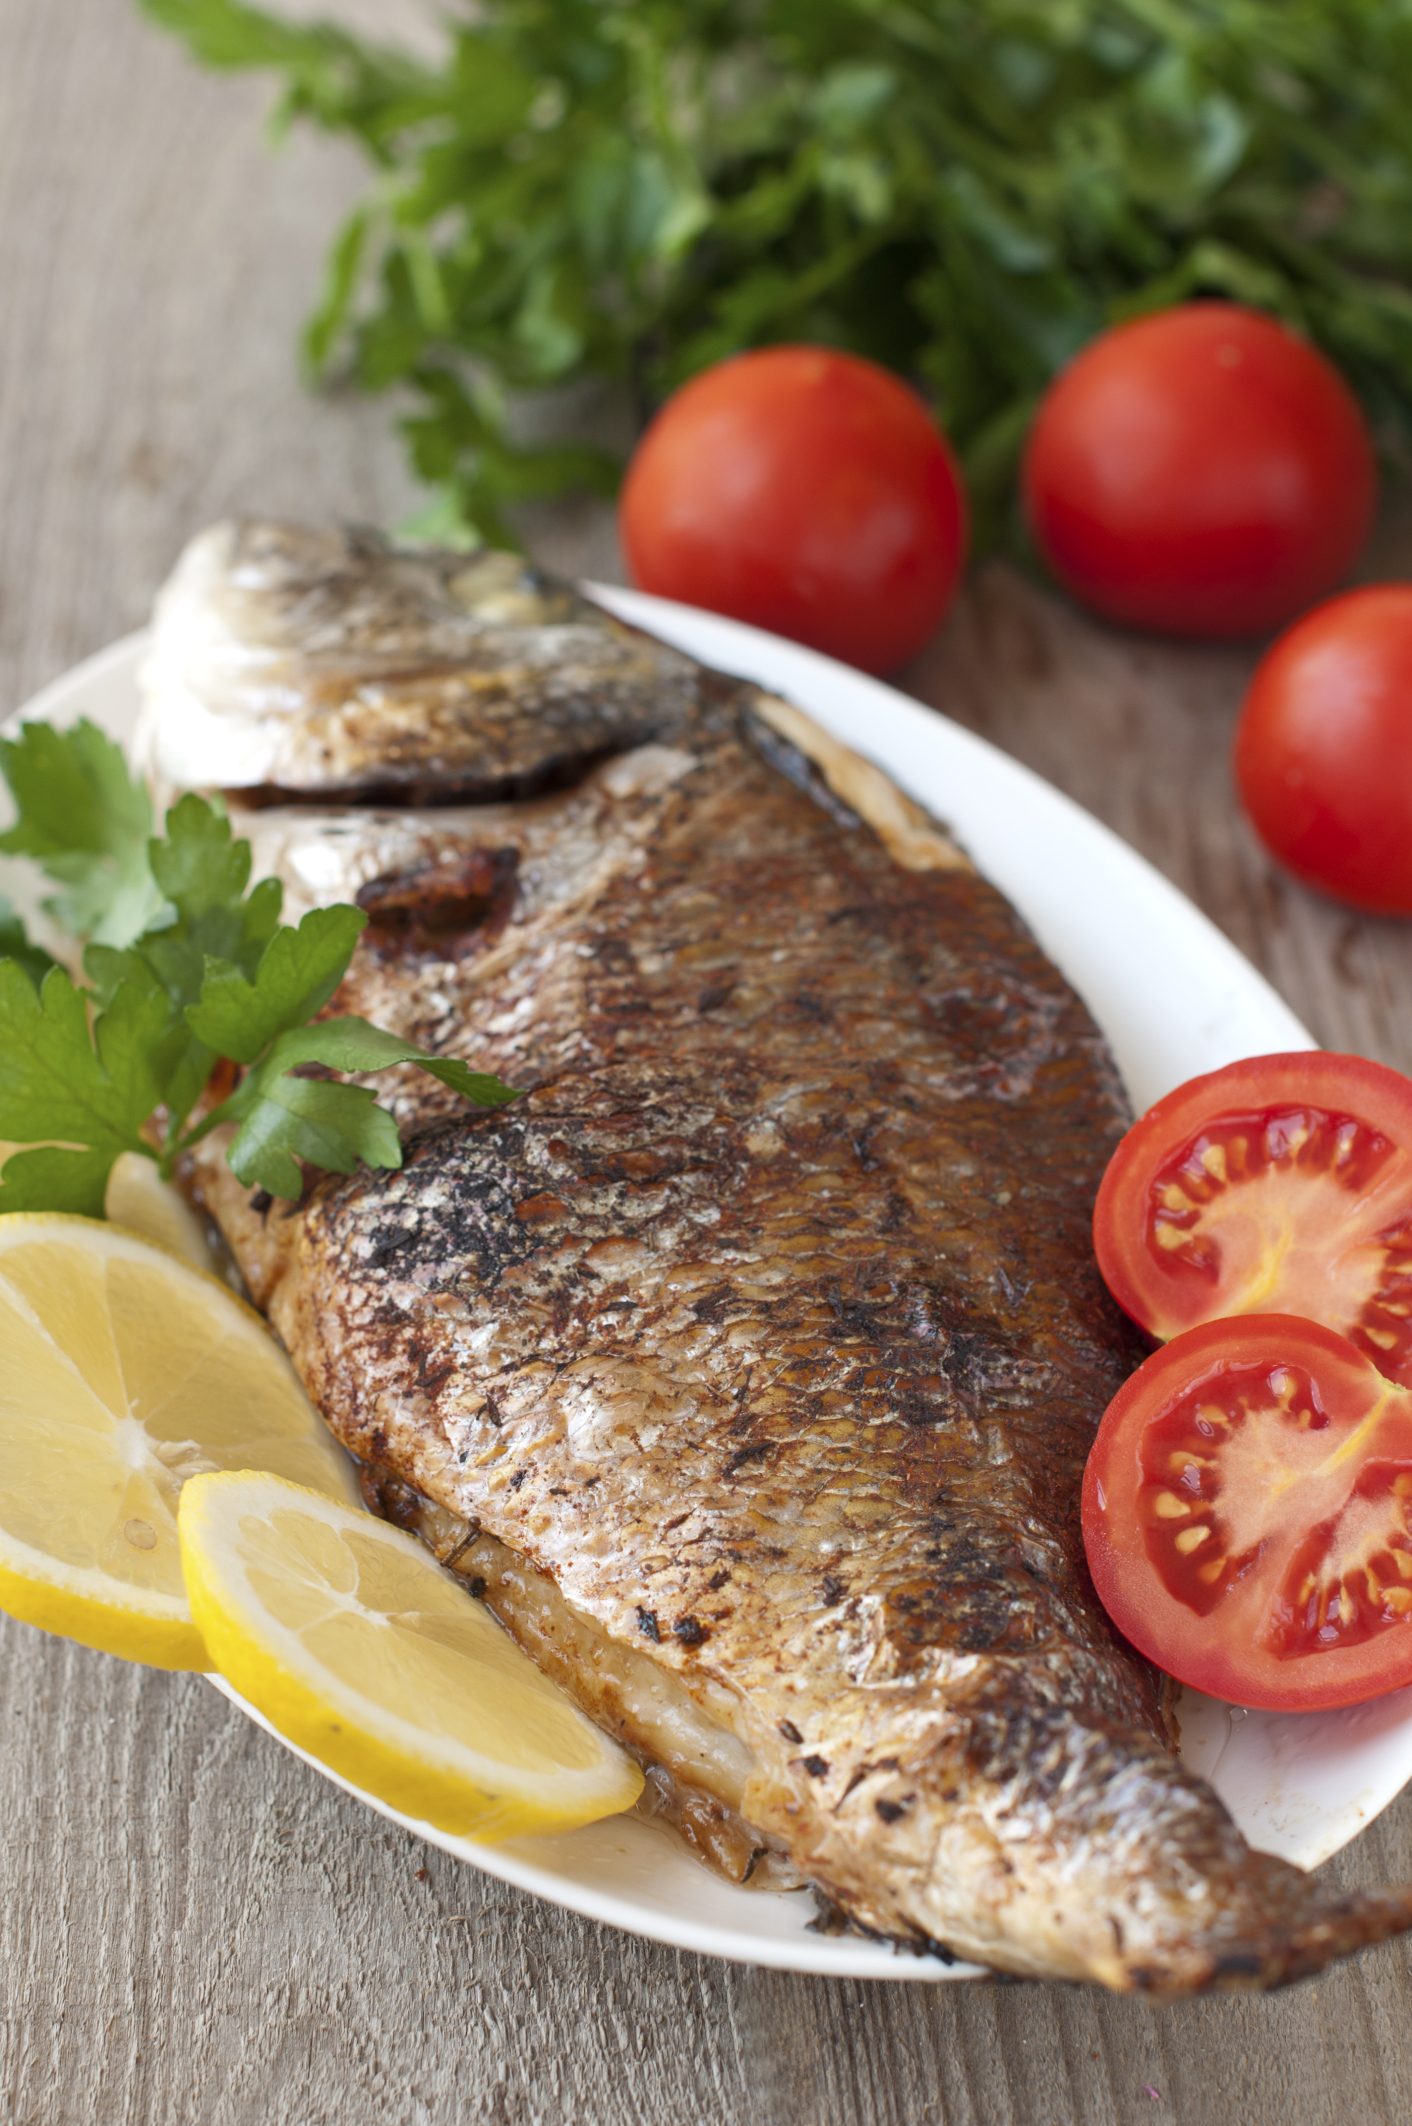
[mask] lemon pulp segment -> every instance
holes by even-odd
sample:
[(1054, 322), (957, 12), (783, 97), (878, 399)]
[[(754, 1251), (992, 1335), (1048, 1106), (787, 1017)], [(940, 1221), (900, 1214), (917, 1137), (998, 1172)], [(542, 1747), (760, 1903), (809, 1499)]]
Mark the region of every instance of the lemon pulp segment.
[(580, 1713), (413, 1537), (385, 1523), (268, 1476), (251, 1473), (198, 1476), (183, 1492), (178, 1521), (192, 1611), (216, 1666), (280, 1733), (356, 1785), (410, 1816), (459, 1834), (484, 1839), (565, 1829), (632, 1806), (644, 1783), (636, 1763)]
[(215, 1272), (214, 1249), (208, 1244), (203, 1224), (174, 1185), (163, 1181), (154, 1162), (134, 1152), (123, 1152), (114, 1163), (105, 1192), (104, 1215), (107, 1220), (158, 1244), (204, 1271)]
[(356, 1497), (351, 1466), (313, 1412), (287, 1360), (256, 1316), (217, 1281), (141, 1238), (100, 1221), (56, 1215), (12, 1214), (0, 1223), (0, 1608), (99, 1649), (166, 1667), (206, 1667), (209, 1662), (185, 1598), (175, 1511), (182, 1483), (197, 1471), (265, 1467), (350, 1502)]

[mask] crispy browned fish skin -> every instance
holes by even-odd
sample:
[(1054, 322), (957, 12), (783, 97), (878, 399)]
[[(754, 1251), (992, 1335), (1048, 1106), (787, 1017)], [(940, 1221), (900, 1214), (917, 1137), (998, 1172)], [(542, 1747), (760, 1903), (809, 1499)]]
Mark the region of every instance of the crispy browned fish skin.
[(704, 1865), (733, 1883), (757, 1890), (797, 1889), (807, 1886), (785, 1853), (768, 1843), (740, 1812), (753, 1761), (749, 1750), (644, 1652), (608, 1638), (591, 1618), (567, 1604), (553, 1580), (488, 1534), (429, 1501), (383, 1464), (363, 1464), (360, 1476), (369, 1509), (418, 1536), (448, 1569), (461, 1576), (536, 1663), (574, 1698), (587, 1715), (636, 1753), (647, 1777), (635, 1813), (670, 1824)]
[[(995, 891), (966, 871), (902, 872), (869, 831), (792, 785), (735, 688), (705, 685), (696, 718), (672, 726), (673, 780), (597, 773), (534, 827), (499, 816), (482, 866), (512, 890), (465, 893), (471, 855), (376, 889), (387, 908), (339, 1001), (536, 1085), (522, 1104), (490, 1117), (449, 1111), (437, 1088), (400, 1091), (408, 1160), (401, 1174), (320, 1179), (297, 1208), (251, 1202), (211, 1151), (198, 1178), (320, 1408), (346, 1442), (553, 1575), (572, 1604), (721, 1704), (757, 1758), (744, 1813), (864, 1926), (900, 1939), (935, 1940), (1003, 1969), (1173, 1995), (1213, 1984), (1277, 1984), (1410, 1923), (1409, 1897), (1335, 1897), (1286, 1864), (1250, 1852), (1218, 1802), (1167, 1750), (1153, 1673), (1114, 1639), (1087, 1583), (1077, 1516), (1080, 1472), (1096, 1420), (1134, 1355), (1093, 1267), (1086, 1224), (1099, 1172), (1126, 1118), (1110, 1062), (1085, 1012)], [(534, 884), (534, 835), (546, 829), (591, 852), (560, 897)], [(420, 932), (406, 918), (418, 880), (428, 902)]]

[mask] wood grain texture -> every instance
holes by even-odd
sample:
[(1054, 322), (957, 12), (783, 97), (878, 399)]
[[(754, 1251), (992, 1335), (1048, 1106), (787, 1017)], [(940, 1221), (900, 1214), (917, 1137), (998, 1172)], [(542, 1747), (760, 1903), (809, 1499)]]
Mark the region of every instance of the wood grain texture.
[[(682, 2118), (747, 2126), (1111, 2126), (1178, 2119), (1185, 2126), (1384, 2126), (1412, 2109), (1412, 1962), (1396, 1943), (1275, 1999), (1206, 2001), (1160, 2014), (1081, 1991), (1014, 1985), (948, 1988), (824, 1981), (729, 1967), (625, 1938), (483, 1879), (375, 1819), (288, 1757), (198, 1680), (139, 1671), (0, 1621), (0, 2118), (7, 2126), (356, 2125), (673, 2126)], [(78, 658), (137, 624), (186, 534), (230, 508), (392, 521), (409, 500), (385, 408), (302, 396), (290, 353), (327, 233), (360, 173), (338, 150), (297, 141), (275, 159), (262, 146), (260, 87), (201, 76), (118, 0), (0, 0), (0, 705), (7, 710)], [(1252, 955), (1321, 1039), (1412, 1068), (1412, 928), (1349, 918), (1276, 877), (1237, 817), (1224, 764), (1247, 656), (1134, 642), (1107, 634), (1002, 568), (984, 572), (908, 683), (1051, 778), (1142, 849)], [(615, 573), (610, 517), (586, 506), (539, 515), (530, 532), (552, 566)], [(1412, 1803), (1401, 1801), (1333, 1869), (1349, 1883), (1412, 1878)], [(355, 0), (364, 24), (426, 23), (421, 0)]]

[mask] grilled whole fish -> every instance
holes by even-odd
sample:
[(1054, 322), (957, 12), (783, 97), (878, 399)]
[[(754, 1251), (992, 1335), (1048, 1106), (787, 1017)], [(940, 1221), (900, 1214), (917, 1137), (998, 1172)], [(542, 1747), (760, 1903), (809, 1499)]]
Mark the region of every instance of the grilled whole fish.
[(1098, 1279), (1087, 1235), (1095, 1184), (1128, 1113), (1101, 1035), (1005, 901), (895, 787), (788, 707), (697, 667), (500, 557), (399, 556), (371, 542), (274, 526), (222, 527), (195, 543), (161, 605), (142, 738), (157, 783), (219, 788), (298, 906), (356, 896), (371, 920), (337, 1003), (530, 1088), (510, 1109), (475, 1114), (421, 1076), (385, 1079), (405, 1140), (401, 1172), (314, 1177), (298, 1205), (242, 1190), (209, 1139), (189, 1175), (330, 1426), (367, 1465), (374, 1502), (423, 1532), (590, 1712), (673, 1777), (681, 1825), (721, 1866), (795, 1868), (865, 1929), (1028, 1975), (1088, 1979), (1157, 1995), (1285, 1981), (1412, 1922), (1412, 1892), (1343, 1897), (1247, 1846), (1217, 1799), (1172, 1753), (1157, 1676), (1113, 1635), (1086, 1577), (1077, 1511), (1081, 1470), (1099, 1415), (1140, 1354)]

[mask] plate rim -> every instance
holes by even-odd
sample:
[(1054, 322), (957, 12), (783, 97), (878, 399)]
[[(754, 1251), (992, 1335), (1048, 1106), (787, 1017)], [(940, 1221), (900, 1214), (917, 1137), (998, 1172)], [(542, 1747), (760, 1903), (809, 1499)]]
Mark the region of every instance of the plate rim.
[[(958, 1958), (950, 1966), (926, 1954), (856, 1936), (764, 1937), (688, 1920), (669, 1922), (646, 1907), (634, 1907), (635, 1917), (625, 1920), (622, 1897), (558, 1875), (519, 1854), (516, 1840), (482, 1844), (447, 1833), (422, 1820), (411, 1818), (352, 1782), (284, 1736), (222, 1676), (206, 1671), (203, 1679), (276, 1742), (318, 1774), (392, 1824), (483, 1873), (599, 1923), (614, 1926), (664, 1946), (717, 1957), (730, 1962), (800, 1972), (807, 1975), (941, 1983), (996, 1979), (997, 1973)], [(747, 1896), (803, 1896), (808, 1893), (741, 1893)], [(904, 1960), (919, 1967), (900, 1972), (891, 1967)], [(835, 1940), (843, 1945), (842, 1955), (831, 1953)]]

